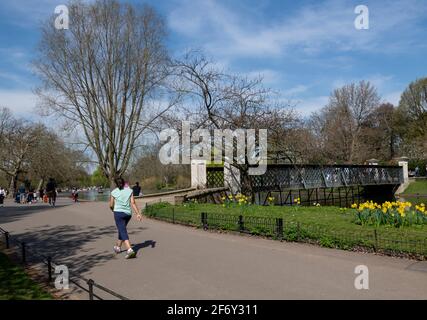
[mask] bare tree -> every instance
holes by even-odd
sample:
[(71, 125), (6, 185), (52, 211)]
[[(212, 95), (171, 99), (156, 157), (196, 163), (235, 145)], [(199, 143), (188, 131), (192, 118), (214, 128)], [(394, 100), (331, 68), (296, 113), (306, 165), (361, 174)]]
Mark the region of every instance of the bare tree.
[(397, 115), (398, 121), (399, 133), (402, 139), (401, 148), (405, 153), (405, 155), (415, 158), (427, 158), (427, 78), (422, 78), (410, 83), (403, 93), (397, 110), (398, 116)]
[(372, 155), (370, 157), (385, 161), (390, 161), (397, 155), (398, 145), (398, 135), (396, 125), (396, 109), (391, 103), (383, 103), (374, 110), (366, 123), (365, 128), (362, 133), (361, 138), (362, 141), (368, 154)]
[(77, 150), (70, 149), (58, 135), (44, 126), (40, 126), (37, 137), (29, 157), (29, 171), (27, 175), (30, 180), (34, 181), (38, 181), (37, 190), (39, 190), (50, 177), (54, 177), (57, 183), (63, 184), (75, 181), (75, 177), (84, 172), (83, 164), (86, 159), (85, 155), (81, 152)]
[[(268, 129), (269, 138), (275, 136), (272, 142), (280, 141), (279, 136), (287, 130), (290, 122), (294, 122), (294, 116), (292, 111), (280, 104), (274, 102), (274, 91), (264, 87), (262, 77), (250, 78), (244, 76), (225, 73), (199, 53), (192, 52), (174, 64), (178, 75), (181, 80), (179, 88), (189, 102), (190, 107), (186, 114), (188, 119), (194, 123), (196, 128), (201, 127), (212, 129), (254, 129), (257, 133), (258, 129)], [(248, 150), (246, 151), (245, 165), (237, 163), (236, 158), (226, 159), (223, 153), (223, 160), (227, 160), (234, 167), (239, 168), (241, 179), (240, 185), (243, 193), (253, 194), (248, 175)], [(233, 142), (236, 151), (238, 142), (236, 138)]]
[(0, 109), (0, 140), (2, 144), (0, 151), (0, 170), (4, 172), (9, 178), (9, 194), (12, 195), (16, 189), (19, 175), (27, 171), (29, 159), (35, 145), (34, 144), (38, 136), (39, 128), (26, 121), (15, 119), (7, 108)]
[(351, 163), (364, 161), (366, 156), (361, 141), (363, 130), (367, 128), (367, 123), (370, 117), (379, 105), (380, 99), (376, 89), (368, 82), (362, 81), (357, 84), (353, 83), (334, 90), (330, 97), (328, 105), (323, 108), (320, 112), (314, 114), (311, 119), (312, 127), (318, 131), (314, 134), (320, 139), (324, 154), (327, 159), (333, 159), (337, 162)]
[(45, 85), (37, 91), (48, 111), (66, 119), (70, 127), (78, 128), (85, 138), (87, 145), (94, 153), (106, 177), (113, 183), (115, 178), (122, 176), (128, 168), (132, 154), (138, 146), (138, 140), (146, 130), (171, 108), (174, 103), (166, 100), (163, 84), (168, 74), (168, 58), (164, 44), (165, 32), (164, 22), (152, 8), (147, 6), (136, 7), (113, 0), (98, 0), (89, 4), (74, 0), (68, 5), (70, 18), (68, 30), (55, 30), (52, 20), (47, 21), (42, 30), (42, 35), (39, 47), (39, 57), (35, 62), (35, 66)]

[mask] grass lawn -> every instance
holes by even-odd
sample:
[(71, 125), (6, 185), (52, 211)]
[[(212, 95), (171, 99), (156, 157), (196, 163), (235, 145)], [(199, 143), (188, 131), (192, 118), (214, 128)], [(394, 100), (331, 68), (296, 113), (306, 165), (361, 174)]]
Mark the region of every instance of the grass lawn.
[(407, 189), (404, 191), (403, 195), (408, 194), (423, 194), (427, 195), (427, 179), (421, 179), (411, 182)]
[(159, 219), (170, 221), (180, 222), (197, 226), (201, 226), (201, 212), (207, 213), (209, 227), (227, 230), (239, 230), (238, 216), (242, 214), (245, 231), (254, 234), (276, 237), (276, 218), (282, 218), (284, 226), (283, 236), (287, 240), (314, 240), (327, 247), (335, 247), (347, 249), (359, 246), (401, 252), (419, 254), (427, 257), (427, 225), (422, 225), (398, 228), (390, 226), (381, 226), (377, 229), (373, 226), (362, 226), (355, 223), (355, 210), (349, 209), (343, 210), (337, 207), (317, 207), (263, 206), (253, 205), (242, 208), (235, 204), (230, 207), (211, 204), (189, 204), (174, 206), (164, 203), (148, 206), (146, 214)]
[(43, 300), (52, 299), (52, 296), (41, 289), (34, 281), (29, 278), (23, 269), (10, 261), (6, 255), (0, 252), (0, 300)]

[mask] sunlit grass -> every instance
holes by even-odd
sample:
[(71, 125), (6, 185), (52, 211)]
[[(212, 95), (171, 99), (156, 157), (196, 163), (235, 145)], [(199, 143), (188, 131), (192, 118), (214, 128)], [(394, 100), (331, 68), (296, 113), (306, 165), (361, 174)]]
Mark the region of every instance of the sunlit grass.
[(52, 299), (52, 296), (41, 289), (41, 287), (28, 277), (22, 267), (16, 265), (9, 260), (7, 256), (0, 252), (0, 300), (43, 300)]
[(403, 195), (408, 194), (423, 194), (427, 195), (427, 179), (418, 179), (412, 182), (411, 182), (407, 189), (404, 191)]
[[(236, 216), (265, 218), (274, 224), (276, 218), (283, 218), (284, 232), (294, 239), (297, 225), (303, 236), (335, 247), (348, 248), (364, 244), (370, 247), (377, 243), (383, 249), (401, 252), (419, 253), (427, 255), (427, 224), (397, 227), (386, 225), (375, 226), (358, 224), (356, 217), (357, 210), (335, 207), (265, 206), (254, 205), (242, 206), (236, 205), (228, 206), (194, 203), (174, 206), (164, 203), (150, 206), (146, 213), (150, 216), (169, 221), (180, 222), (197, 226), (201, 226), (201, 212), (206, 212), (209, 219), (217, 224), (221, 229), (230, 230), (236, 230)], [(215, 222), (215, 218), (218, 214), (222, 216), (235, 216), (229, 220), (221, 218), (219, 222)], [(257, 234), (272, 236), (271, 227), (267, 226), (270, 231), (266, 232), (255, 232)], [(259, 227), (254, 225), (249, 226), (251, 232)], [(375, 237), (378, 237), (378, 243), (375, 242)]]

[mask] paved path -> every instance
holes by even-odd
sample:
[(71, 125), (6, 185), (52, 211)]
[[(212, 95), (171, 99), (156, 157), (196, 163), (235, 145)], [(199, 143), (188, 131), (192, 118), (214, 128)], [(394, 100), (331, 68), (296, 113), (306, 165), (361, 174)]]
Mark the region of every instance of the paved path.
[[(105, 203), (89, 203), (71, 204), (62, 199), (56, 209), (43, 206), (24, 206), (0, 208), (0, 226), (30, 243), (36, 244), (40, 250), (53, 254), (54, 258), (66, 264), (69, 268), (106, 286), (132, 299), (351, 299), (427, 299), (427, 262), (422, 262), (321, 248), (309, 245), (279, 242), (243, 236), (213, 233), (186, 227), (146, 219), (141, 223), (133, 219), (129, 226), (132, 241), (138, 246), (138, 257), (133, 260), (124, 260), (124, 253), (113, 257), (111, 250), (116, 234), (112, 216)], [(370, 289), (359, 291), (354, 288), (355, 266), (364, 264), (369, 267)]]

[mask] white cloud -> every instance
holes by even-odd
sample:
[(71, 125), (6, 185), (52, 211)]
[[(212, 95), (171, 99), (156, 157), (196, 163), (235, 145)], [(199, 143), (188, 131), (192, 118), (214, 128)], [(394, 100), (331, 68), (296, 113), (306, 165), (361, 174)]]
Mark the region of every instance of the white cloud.
[(372, 75), (367, 75), (363, 77), (341, 78), (336, 79), (332, 83), (332, 89), (339, 88), (351, 83), (357, 83), (363, 80), (369, 82), (381, 92), (389, 86), (394, 77), (394, 76), (390, 75), (374, 74), (370, 74)]
[(268, 69), (260, 69), (262, 70), (257, 70), (245, 73), (243, 74), (248, 77), (252, 79), (261, 77), (263, 79), (263, 83), (269, 85), (276, 84), (282, 79), (282, 75), (278, 72), (274, 70)]
[(294, 109), (300, 114), (303, 116), (308, 116), (312, 114), (313, 112), (318, 111), (322, 108), (327, 105), (329, 101), (329, 97), (327, 96), (319, 96), (317, 97), (310, 97), (302, 99), (296, 99), (291, 101), (292, 105), (295, 105)]
[(283, 95), (286, 97), (292, 97), (299, 94), (303, 93), (307, 91), (309, 87), (305, 85), (298, 85), (296, 86), (291, 88), (284, 91), (283, 90)]
[(0, 106), (9, 108), (15, 115), (23, 116), (25, 117), (29, 114), (34, 114), (36, 110), (35, 109), (38, 97), (34, 93), (30, 91), (18, 90), (0, 90)]
[(400, 96), (401, 98), (402, 91), (393, 91), (395, 92), (391, 92), (384, 95), (383, 100), (385, 102), (387, 102), (393, 104), (394, 106), (398, 106), (400, 101)]
[[(423, 18), (427, 10), (426, 2), (417, 0), (401, 1), (395, 1), (386, 3), (368, 2), (371, 14), (371, 29), (362, 31), (354, 29), (354, 4), (350, 1), (343, 1), (331, 0), (305, 6), (291, 16), (284, 15), (282, 21), (271, 22), (268, 18), (258, 19), (248, 16), (246, 11), (228, 8), (219, 2), (210, 0), (196, 2), (187, 0), (181, 2), (180, 7), (174, 10), (169, 16), (170, 27), (176, 32), (188, 37), (195, 41), (204, 43), (205, 48), (211, 53), (221, 56), (280, 56), (287, 53), (295, 54), (296, 50), (307, 55), (314, 55), (322, 52), (337, 51), (345, 52), (356, 50), (377, 50), (384, 52), (402, 49), (399, 43), (411, 41), (411, 34), (424, 31), (416, 27), (417, 21)], [(399, 41), (389, 42), (390, 35)]]

